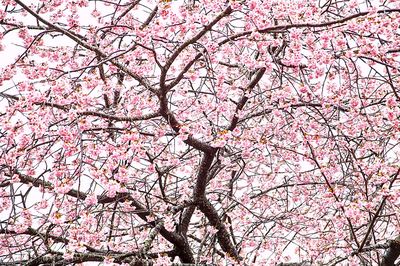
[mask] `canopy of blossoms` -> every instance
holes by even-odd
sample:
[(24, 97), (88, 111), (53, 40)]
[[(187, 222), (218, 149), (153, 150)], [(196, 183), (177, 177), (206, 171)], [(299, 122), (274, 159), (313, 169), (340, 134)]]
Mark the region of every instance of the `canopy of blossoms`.
[(400, 43), (400, 1), (394, 0), (230, 0), (226, 1), (200, 0), (155, 1), (151, 0), (2, 0), (0, 6), (0, 265), (74, 265), (78, 264), (139, 265), (204, 264), (225, 265), (320, 265), (394, 265), (400, 254), (400, 163), (399, 159)]

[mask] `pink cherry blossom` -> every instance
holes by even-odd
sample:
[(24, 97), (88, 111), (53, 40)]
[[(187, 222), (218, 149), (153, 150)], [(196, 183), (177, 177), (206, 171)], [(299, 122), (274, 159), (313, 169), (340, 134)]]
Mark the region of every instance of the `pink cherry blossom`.
[(47, 1), (3, 0), (0, 15), (0, 209), (0, 261), (7, 264), (63, 265), (99, 263), (107, 265), (169, 265), (175, 264), (252, 265), (393, 265), (398, 260), (399, 220), (400, 129), (399, 50), (400, 1), (339, 1), (281, 0), (217, 1), (207, 0), (185, 1), (119, 1), (55, 0)]

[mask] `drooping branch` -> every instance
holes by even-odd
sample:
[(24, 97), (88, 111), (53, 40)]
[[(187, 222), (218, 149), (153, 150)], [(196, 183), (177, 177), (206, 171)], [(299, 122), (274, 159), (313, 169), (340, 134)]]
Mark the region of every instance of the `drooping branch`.
[[(102, 112), (96, 111), (81, 111), (76, 113), (79, 116), (92, 116), (99, 117), (115, 121), (120, 121), (133, 122), (143, 120), (147, 120), (161, 116), (162, 115), (158, 112), (157, 112), (146, 114), (139, 116), (131, 116), (133, 117), (125, 116), (119, 116), (108, 114)], [(71, 105), (64, 105), (48, 102), (35, 102), (32, 104), (39, 106), (43, 106), (55, 108), (65, 111), (69, 111), (73, 108), (72, 107)], [(21, 100), (21, 97), (16, 96), (3, 93), (0, 93), (0, 96), (18, 101)]]
[[(103, 204), (117, 202), (122, 202), (129, 201), (136, 209), (135, 214), (148, 223), (153, 227), (156, 227), (157, 223), (154, 221), (149, 221), (148, 217), (151, 213), (151, 211), (146, 209), (144, 205), (135, 199), (128, 193), (119, 193), (114, 197), (109, 197), (105, 195), (101, 195), (97, 197), (99, 203)], [(158, 230), (163, 237), (170, 242), (175, 245), (178, 255), (183, 262), (194, 262), (194, 258), (189, 247), (187, 241), (183, 237), (176, 233), (168, 230), (161, 224)], [(48, 189), (53, 190), (54, 188), (53, 184), (49, 182), (20, 173), (15, 169), (5, 175), (10, 177), (15, 174), (17, 174), (20, 180), (20, 182), (30, 186), (47, 188)], [(72, 189), (65, 194), (67, 195), (81, 200), (85, 200), (88, 196), (87, 193), (82, 192), (78, 190)], [(5, 186), (12, 183), (7, 181), (6, 183), (2, 182), (1, 186)]]

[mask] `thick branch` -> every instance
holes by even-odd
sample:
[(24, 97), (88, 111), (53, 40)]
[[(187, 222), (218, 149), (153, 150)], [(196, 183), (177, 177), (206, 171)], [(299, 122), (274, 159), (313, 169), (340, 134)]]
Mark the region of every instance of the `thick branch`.
[(211, 154), (206, 153), (203, 157), (200, 166), (196, 179), (196, 184), (194, 190), (193, 197), (194, 195), (194, 201), (200, 200), (204, 198), (205, 198), (205, 189), (206, 191), (208, 173), (209, 171), (215, 155), (215, 153), (211, 153)]
[(231, 257), (235, 258), (236, 260), (240, 260), (239, 255), (230, 238), (230, 235), (224, 224), (225, 223), (222, 223), (217, 212), (210, 202), (206, 199), (203, 200), (198, 204), (200, 210), (204, 213), (207, 218), (212, 226), (216, 228), (218, 230), (217, 235), (218, 241), (223, 251), (225, 252)]
[(152, 118), (155, 118), (161, 115), (157, 112), (155, 113), (152, 113), (136, 117), (130, 117), (118, 116), (110, 115), (94, 111), (82, 111), (84, 112), (79, 112), (78, 115), (83, 116), (93, 116), (100, 117), (116, 121), (124, 121), (131, 122), (143, 120), (148, 120)]
[(400, 237), (399, 235), (396, 239), (389, 242), (389, 247), (383, 256), (383, 259), (381, 263), (381, 266), (392, 266), (396, 265), (394, 264), (396, 260), (400, 255)]
[(255, 77), (250, 81), (250, 82), (246, 89), (245, 87), (244, 95), (241, 99), (237, 105), (236, 109), (236, 113), (233, 118), (229, 127), (228, 126), (228, 130), (232, 131), (236, 126), (239, 120), (238, 113), (238, 112), (242, 110), (246, 103), (248, 99), (247, 95), (246, 94), (250, 92), (258, 83), (260, 81), (266, 70), (266, 68), (260, 68), (256, 73)]
[[(181, 126), (181, 125), (176, 118), (173, 113), (169, 110), (168, 106), (168, 102), (167, 98), (166, 93), (162, 93), (164, 94), (159, 95), (160, 105), (160, 113), (163, 117), (169, 124), (172, 129), (177, 133), (179, 133)], [(206, 153), (210, 153), (215, 152), (215, 148), (214, 148), (210, 145), (195, 138), (190, 134), (186, 140), (184, 140), (184, 143), (198, 150), (202, 151)]]
[(223, 251), (227, 252), (230, 256), (238, 260), (239, 258), (238, 253), (236, 249), (233, 245), (228, 232), (225, 226), (222, 222), (217, 212), (210, 202), (206, 199), (205, 194), (206, 187), (208, 174), (215, 155), (215, 153), (208, 154), (206, 153), (203, 157), (198, 173), (194, 190), (194, 199), (198, 204), (199, 209), (202, 211), (209, 221), (212, 226), (218, 230), (217, 235), (218, 240), (221, 247)]

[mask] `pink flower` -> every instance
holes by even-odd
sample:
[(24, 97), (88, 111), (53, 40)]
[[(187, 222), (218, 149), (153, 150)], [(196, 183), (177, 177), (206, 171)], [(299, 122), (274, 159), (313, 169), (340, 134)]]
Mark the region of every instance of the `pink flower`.
[(91, 14), (93, 17), (97, 17), (101, 15), (100, 14), (98, 10), (96, 9), (94, 9)]
[(116, 192), (117, 193), (120, 186), (116, 182), (111, 180), (107, 185), (106, 188), (107, 188), (107, 192), (106, 193), (107, 197), (114, 198), (116, 196)]
[(97, 204), (98, 200), (96, 195), (95, 194), (91, 194), (87, 196), (85, 200), (85, 202), (88, 206), (92, 206), (96, 204)]
[(395, 114), (393, 113), (395, 112), (389, 111), (387, 114), (387, 118), (391, 121), (395, 120), (396, 118)]
[(359, 103), (359, 100), (357, 99), (351, 99), (350, 102), (351, 109), (352, 107), (353, 109), (358, 107)]
[(257, 4), (257, 2), (253, 0), (254, 1), (250, 1), (248, 4), (248, 6), (250, 10), (254, 10), (256, 8)]
[(387, 99), (386, 104), (388, 108), (395, 108), (393, 107), (397, 106), (397, 102), (395, 97), (391, 97)]
[(46, 209), (48, 206), (48, 202), (47, 200), (44, 200), (40, 201), (37, 205), (37, 209)]

